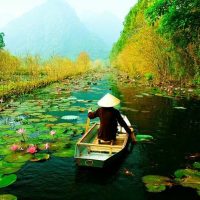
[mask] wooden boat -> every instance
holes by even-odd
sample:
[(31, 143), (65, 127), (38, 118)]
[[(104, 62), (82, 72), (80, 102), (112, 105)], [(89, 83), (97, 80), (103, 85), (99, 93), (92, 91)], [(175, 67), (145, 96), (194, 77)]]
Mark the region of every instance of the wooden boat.
[[(124, 153), (127, 148), (128, 144), (128, 135), (123, 128), (119, 126), (118, 129), (119, 130), (115, 141), (114, 144), (99, 144), (97, 136), (98, 134), (99, 123), (96, 123), (89, 129), (77, 143), (75, 149), (75, 159), (78, 166), (81, 166), (102, 168), (108, 165), (115, 160), (120, 157)], [(130, 123), (126, 116), (122, 116), (129, 127), (132, 125)]]

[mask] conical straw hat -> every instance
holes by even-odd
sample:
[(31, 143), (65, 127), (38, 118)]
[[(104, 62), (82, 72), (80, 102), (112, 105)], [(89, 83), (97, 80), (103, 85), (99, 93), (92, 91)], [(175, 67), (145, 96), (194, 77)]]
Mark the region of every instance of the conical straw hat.
[(108, 93), (98, 101), (98, 105), (101, 107), (113, 107), (119, 104), (120, 102), (120, 100), (112, 95)]

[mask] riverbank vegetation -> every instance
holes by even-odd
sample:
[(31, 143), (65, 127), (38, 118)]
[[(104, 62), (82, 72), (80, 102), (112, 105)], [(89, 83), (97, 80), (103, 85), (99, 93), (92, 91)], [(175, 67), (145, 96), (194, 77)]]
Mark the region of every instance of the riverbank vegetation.
[[(56, 56), (54, 56), (49, 59), (45, 61), (38, 56), (32, 56), (28, 55), (25, 57), (21, 58), (13, 55), (7, 51), (1, 49), (0, 52), (0, 98), (8, 97), (12, 95), (21, 94), (29, 92), (36, 88), (44, 86), (54, 82), (59, 81), (71, 76), (80, 74), (89, 71), (93, 65), (91, 60), (88, 54), (84, 52), (80, 53), (80, 54), (75, 61), (73, 61), (67, 58)], [(99, 67), (102, 63), (95, 61), (94, 65)]]
[(116, 44), (114, 44), (110, 57), (112, 65), (122, 71), (126, 72), (135, 79), (141, 79), (161, 87), (165, 86), (178, 87), (198, 87), (200, 83), (200, 6), (199, 1), (195, 0), (194, 1), (190, 0), (184, 1), (178, 0), (174, 1), (166, 0), (139, 0), (137, 4), (131, 9), (124, 22), (124, 28), (119, 39)]

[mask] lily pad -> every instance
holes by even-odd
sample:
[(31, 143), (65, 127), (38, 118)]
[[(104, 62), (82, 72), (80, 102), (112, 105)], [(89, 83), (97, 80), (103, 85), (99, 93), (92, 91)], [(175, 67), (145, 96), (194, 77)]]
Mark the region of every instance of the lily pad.
[(199, 176), (200, 178), (200, 172), (196, 170), (190, 169), (178, 169), (180, 170), (176, 170), (175, 173), (176, 178), (181, 178), (187, 176)]
[(136, 135), (136, 138), (137, 142), (141, 142), (153, 140), (153, 137), (150, 135)]
[(60, 151), (53, 154), (54, 156), (59, 157), (73, 157), (74, 155), (74, 148), (72, 149), (66, 149), (60, 150)]
[(17, 197), (13, 195), (9, 194), (2, 194), (4, 195), (0, 195), (0, 199), (3, 200), (17, 200)]
[(77, 120), (79, 117), (75, 115), (69, 115), (61, 117), (61, 119), (70, 120)]
[(3, 146), (5, 147), (1, 147), (0, 150), (0, 156), (8, 155), (12, 153), (12, 151), (7, 147), (9, 146)]
[(161, 184), (162, 185), (156, 184), (146, 184), (147, 190), (149, 192), (155, 192), (155, 193), (164, 191), (165, 189), (166, 191), (166, 186)]
[(169, 182), (171, 181), (171, 179), (167, 177), (163, 176), (155, 175), (146, 175), (148, 176), (144, 176), (142, 179), (145, 184), (164, 184), (164, 185)]
[(49, 159), (50, 157), (50, 155), (49, 154), (41, 153), (36, 153), (38, 154), (34, 154), (36, 155), (32, 158), (31, 159), (32, 162), (40, 162), (38, 161), (42, 162), (40, 161), (45, 161)]
[(8, 186), (12, 184), (17, 180), (17, 176), (14, 174), (10, 174), (12, 175), (0, 175), (0, 188), (3, 188)]
[(145, 184), (145, 187), (146, 185), (148, 191), (151, 192), (161, 192), (165, 190), (166, 188), (166, 186), (170, 186), (172, 185), (171, 180), (170, 178), (162, 176), (154, 175), (146, 175), (148, 176), (144, 176), (142, 179)]
[(30, 154), (16, 153), (12, 153), (14, 154), (8, 155), (4, 158), (5, 161), (10, 162), (23, 163), (29, 160), (30, 160), (31, 156)]
[(24, 164), (25, 163), (9, 163), (4, 161), (0, 161), (0, 174), (11, 174), (16, 172), (19, 171)]

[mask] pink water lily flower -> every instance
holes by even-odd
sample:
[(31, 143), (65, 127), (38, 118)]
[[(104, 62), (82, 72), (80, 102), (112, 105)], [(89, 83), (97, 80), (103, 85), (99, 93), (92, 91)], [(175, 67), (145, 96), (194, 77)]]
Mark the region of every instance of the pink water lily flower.
[(27, 151), (27, 152), (31, 154), (35, 154), (37, 152), (37, 148), (34, 146), (32, 146), (28, 148)]
[(22, 136), (23, 140), (24, 143), (25, 141), (24, 133), (26, 132), (25, 129), (21, 128), (20, 129), (16, 131), (16, 132)]
[(46, 143), (45, 145), (45, 149), (48, 150), (50, 146), (49, 143)]
[(25, 133), (25, 129), (21, 128), (16, 132), (20, 134), (21, 134)]
[(50, 130), (50, 135), (54, 136), (56, 133), (56, 131), (52, 130), (51, 132)]
[(13, 151), (15, 151), (19, 150), (20, 147), (18, 145), (14, 144), (9, 148)]

